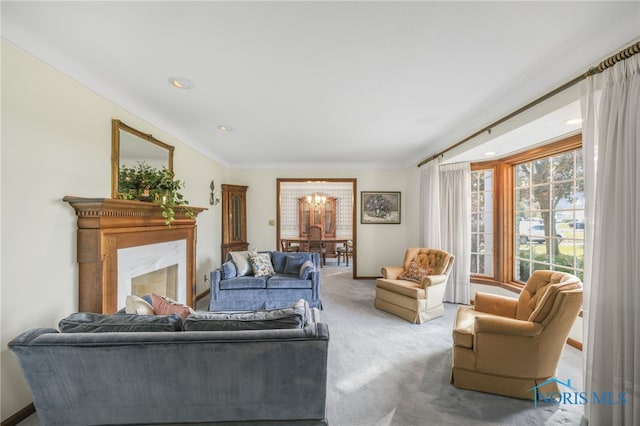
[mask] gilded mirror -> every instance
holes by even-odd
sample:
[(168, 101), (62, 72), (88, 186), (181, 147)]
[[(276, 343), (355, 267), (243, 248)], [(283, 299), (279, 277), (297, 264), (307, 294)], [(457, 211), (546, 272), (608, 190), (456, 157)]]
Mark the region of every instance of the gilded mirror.
[(173, 172), (173, 159), (174, 147), (156, 139), (152, 135), (144, 133), (125, 124), (119, 120), (113, 118), (112, 123), (112, 198), (118, 198), (119, 190), (119, 183), (118, 181), (120, 168), (124, 166), (131, 167), (143, 162), (155, 168), (160, 169), (164, 166)]

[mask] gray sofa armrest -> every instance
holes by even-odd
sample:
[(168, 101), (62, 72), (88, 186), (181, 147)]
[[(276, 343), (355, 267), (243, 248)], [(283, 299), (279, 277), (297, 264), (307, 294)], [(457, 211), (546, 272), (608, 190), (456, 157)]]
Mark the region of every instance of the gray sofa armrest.
[(210, 296), (212, 300), (218, 300), (219, 298), (220, 287), (221, 275), (221, 269), (219, 268), (214, 270), (210, 274)]

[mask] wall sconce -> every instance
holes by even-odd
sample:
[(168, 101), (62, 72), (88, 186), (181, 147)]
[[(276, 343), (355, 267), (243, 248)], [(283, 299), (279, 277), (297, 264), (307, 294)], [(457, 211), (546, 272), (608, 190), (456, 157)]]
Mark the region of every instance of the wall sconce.
[(217, 205), (220, 201), (219, 197), (215, 195), (215, 182), (212, 180), (210, 184), (210, 188), (211, 190), (210, 195), (210, 199), (209, 201), (210, 205)]

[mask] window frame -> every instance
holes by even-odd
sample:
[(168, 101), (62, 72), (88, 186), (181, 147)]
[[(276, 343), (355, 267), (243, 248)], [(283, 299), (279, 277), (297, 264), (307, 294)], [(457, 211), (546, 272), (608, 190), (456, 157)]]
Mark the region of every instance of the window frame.
[(494, 197), (494, 243), (494, 276), (471, 274), (471, 283), (496, 285), (519, 293), (525, 284), (515, 280), (515, 251), (515, 228), (514, 221), (515, 213), (514, 190), (514, 171), (516, 165), (560, 154), (582, 148), (582, 133), (564, 137), (557, 141), (535, 147), (529, 150), (492, 161), (471, 163), (470, 167), (472, 171), (493, 169), (494, 175), (493, 187)]

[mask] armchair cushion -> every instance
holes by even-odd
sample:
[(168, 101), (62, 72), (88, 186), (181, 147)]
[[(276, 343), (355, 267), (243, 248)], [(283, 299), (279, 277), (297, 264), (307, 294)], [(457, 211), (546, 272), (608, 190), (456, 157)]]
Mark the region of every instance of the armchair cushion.
[(412, 281), (421, 284), (424, 278), (428, 276), (433, 274), (434, 268), (423, 266), (415, 261), (411, 261), (408, 266), (398, 277), (398, 279)]

